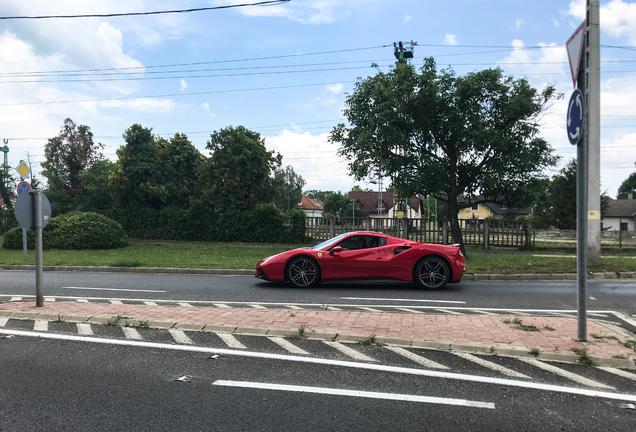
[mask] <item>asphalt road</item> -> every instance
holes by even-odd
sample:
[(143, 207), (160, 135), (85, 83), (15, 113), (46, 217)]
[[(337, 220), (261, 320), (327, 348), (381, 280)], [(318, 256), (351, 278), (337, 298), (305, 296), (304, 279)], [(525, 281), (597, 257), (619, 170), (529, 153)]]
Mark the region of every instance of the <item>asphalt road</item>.
[[(265, 282), (249, 276), (231, 276), (65, 272), (45, 272), (43, 294), (49, 296), (215, 302), (228, 302), (333, 305), (343, 304), (360, 305), (392, 305), (396, 307), (413, 307), (476, 308), (554, 310), (577, 310), (577, 286), (575, 281), (466, 281), (450, 285), (439, 291), (418, 290), (413, 284), (385, 281), (338, 283), (327, 283), (311, 289), (297, 289), (285, 284)], [(636, 280), (588, 281), (588, 310), (608, 310), (619, 311), (630, 316), (636, 315)], [(33, 271), (14, 271), (0, 270), (0, 295), (35, 295), (35, 276)]]
[[(300, 362), (240, 356), (224, 356), (209, 360), (210, 354), (139, 346), (126, 346), (24, 337), (0, 340), (0, 431), (51, 430), (79, 431), (146, 430), (186, 431), (205, 430), (272, 430), (309, 431), (358, 430), (362, 431), (413, 430), (455, 431), (460, 430), (490, 431), (513, 430), (555, 431), (633, 430), (636, 411), (624, 407), (624, 401), (602, 397), (592, 397), (557, 391), (548, 391), (491, 383), (476, 383), (469, 379), (472, 369), (454, 379), (414, 375), (406, 373)], [(187, 381), (173, 381), (187, 375)]]

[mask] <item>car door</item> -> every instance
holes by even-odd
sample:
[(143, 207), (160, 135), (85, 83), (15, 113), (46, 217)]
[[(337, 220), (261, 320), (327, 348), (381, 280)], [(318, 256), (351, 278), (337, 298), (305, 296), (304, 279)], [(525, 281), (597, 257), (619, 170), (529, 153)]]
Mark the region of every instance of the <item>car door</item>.
[[(383, 267), (386, 262), (386, 255), (383, 247), (376, 247), (373, 242), (373, 236), (369, 235), (357, 235), (348, 237), (333, 247), (323, 255), (322, 268), (322, 275), (323, 279), (365, 279), (377, 278), (383, 276)], [(334, 248), (339, 246), (343, 249), (339, 252), (334, 252)], [(358, 246), (364, 240), (364, 247), (358, 247)]]

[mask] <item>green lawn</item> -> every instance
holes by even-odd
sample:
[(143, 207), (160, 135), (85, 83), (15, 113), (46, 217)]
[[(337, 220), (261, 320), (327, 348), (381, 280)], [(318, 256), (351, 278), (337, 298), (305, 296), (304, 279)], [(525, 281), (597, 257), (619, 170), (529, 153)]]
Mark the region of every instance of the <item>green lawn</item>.
[[(44, 265), (144, 267), (232, 269), (253, 269), (258, 261), (266, 257), (297, 247), (285, 245), (244, 245), (230, 244), (224, 245), (159, 243), (133, 243), (124, 249), (75, 251), (57, 250), (44, 250), (43, 257)], [(486, 253), (482, 251), (469, 249), (466, 264), (466, 273), (487, 274), (568, 273), (576, 273), (576, 258), (574, 254), (560, 253), (547, 250), (524, 252), (513, 250), (499, 250)], [(603, 257), (603, 266), (589, 268), (591, 272), (602, 271), (636, 271), (636, 253), (620, 254), (611, 253)], [(28, 250), (28, 261), (24, 262), (22, 250), (7, 250), (0, 247), (0, 264), (34, 264), (34, 250)]]

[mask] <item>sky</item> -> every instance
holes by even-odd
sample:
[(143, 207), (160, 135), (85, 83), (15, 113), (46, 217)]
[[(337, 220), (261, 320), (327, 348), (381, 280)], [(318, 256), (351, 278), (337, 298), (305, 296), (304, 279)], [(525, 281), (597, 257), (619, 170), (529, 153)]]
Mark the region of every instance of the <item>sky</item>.
[[(554, 103), (541, 119), (541, 134), (562, 158), (558, 167), (546, 172), (552, 176), (577, 154), (566, 135), (566, 105), (573, 88), (565, 44), (585, 17), (585, 0), (293, 0), (279, 5), (230, 8), (186, 13), (108, 17), (44, 19), (0, 19), (0, 139), (8, 140), (10, 166), (15, 168), (21, 160), (31, 159), (33, 171), (38, 175), (47, 139), (57, 135), (66, 117), (91, 128), (106, 157), (116, 161), (116, 151), (124, 142), (121, 134), (135, 122), (152, 129), (154, 134), (167, 138), (183, 132), (203, 154), (211, 133), (226, 127), (242, 125), (263, 135), (267, 148), (283, 154), (283, 165), (291, 165), (306, 181), (305, 188), (346, 192), (355, 184), (376, 190), (376, 185), (349, 176), (346, 162), (337, 156), (338, 145), (328, 142), (329, 133), (337, 123), (347, 123), (342, 114), (347, 96), (357, 80), (378, 73), (372, 62), (385, 72), (394, 64), (393, 42), (417, 41), (412, 65), (419, 66), (432, 55), (440, 68), (452, 67), (459, 75), (499, 66), (506, 75), (527, 79), (538, 90), (552, 84), (565, 98)], [(601, 190), (615, 198), (619, 186), (636, 168), (636, 1), (601, 0)], [(111, 14), (214, 7), (254, 2), (258, 0), (88, 0), (0, 0), (0, 18), (22, 16)]]

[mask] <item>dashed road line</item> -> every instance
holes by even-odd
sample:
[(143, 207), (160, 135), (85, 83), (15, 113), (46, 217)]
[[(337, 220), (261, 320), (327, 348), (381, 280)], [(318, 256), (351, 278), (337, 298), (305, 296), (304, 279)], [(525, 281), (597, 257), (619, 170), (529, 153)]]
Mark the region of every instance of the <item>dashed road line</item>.
[(291, 353), (295, 354), (308, 355), (310, 354), (308, 352), (300, 348), (283, 338), (279, 337), (268, 337), (270, 340)]
[(14, 302), (12, 301), (21, 301), (22, 299), (22, 297), (16, 296), (12, 297), (11, 296), (10, 301)]
[(289, 309), (300, 310), (304, 309), (298, 306), (290, 305), (288, 306), (287, 306)]
[(325, 305), (324, 309), (326, 310), (341, 311), (342, 309), (328, 305)]
[(122, 305), (123, 303), (122, 301), (118, 300), (110, 300), (110, 303), (116, 305)]
[(401, 310), (407, 312), (417, 314), (422, 314), (425, 312), (414, 310), (415, 309), (403, 308), (396, 308), (397, 310)]
[(222, 303), (214, 303), (213, 305), (218, 308), (232, 308), (232, 307), (226, 304)]
[(381, 310), (369, 307), (358, 307), (358, 309), (359, 309), (371, 312), (384, 312)]
[(458, 315), (466, 315), (463, 313), (454, 311), (445, 309), (434, 309), (436, 310), (447, 314)]
[(257, 304), (253, 304), (249, 306), (256, 309), (267, 309), (267, 307)]
[(180, 306), (185, 307), (194, 307), (190, 304), (191, 303), (181, 302), (176, 303)]
[(126, 338), (127, 339), (138, 340), (142, 340), (142, 338), (138, 331), (134, 328), (130, 327), (124, 327), (122, 326), (121, 328)]
[(216, 332), (214, 333), (221, 338), (226, 345), (231, 348), (243, 349), (247, 349), (248, 348), (239, 341), (232, 335), (228, 333)]
[(336, 396), (345, 396), (399, 401), (437, 404), (454, 405), (477, 408), (495, 409), (495, 404), (488, 402), (472, 401), (461, 399), (455, 399), (414, 395), (372, 392), (320, 387), (315, 387), (264, 383), (217, 380), (212, 385), (219, 386), (238, 387), (252, 389), (298, 392)]
[(90, 324), (84, 323), (77, 323), (77, 328), (78, 334), (83, 335), (88, 335), (86, 336), (94, 335), (93, 331)]
[(492, 362), (485, 360), (481, 358), (468, 353), (457, 352), (453, 352), (453, 354), (460, 357), (475, 363), (481, 366), (494, 370), (508, 376), (518, 378), (531, 380), (532, 378), (513, 370)]
[(545, 363), (535, 359), (530, 359), (520, 358), (517, 360), (523, 361), (537, 367), (561, 376), (584, 385), (592, 387), (608, 389), (614, 389), (614, 387), (589, 379), (577, 374), (572, 373), (563, 369), (557, 367), (550, 364)]
[(145, 305), (152, 306), (157, 306), (157, 303), (152, 301), (145, 301), (143, 302)]
[(332, 341), (322, 341), (326, 344), (346, 355), (356, 360), (363, 361), (372, 362), (376, 362), (378, 361), (361, 353), (353, 349), (338, 342)]
[(607, 367), (599, 367), (599, 369), (603, 370), (610, 373), (629, 379), (636, 381), (636, 374), (625, 371), (617, 368)]
[(443, 303), (464, 304), (467, 302), (463, 301), (438, 300), (414, 299), (402, 299), (380, 298), (373, 298), (351, 297), (341, 297), (341, 299), (352, 300), (364, 300), (379, 301), (414, 302)]
[(186, 335), (184, 331), (176, 329), (168, 329), (169, 332), (177, 343), (181, 344), (194, 345), (194, 342)]
[(56, 298), (54, 297), (44, 297), (44, 301), (47, 302), (55, 302), (56, 300)]
[(449, 367), (433, 361), (400, 347), (386, 346), (387, 349), (405, 357), (423, 366), (428, 368), (448, 370), (450, 369)]
[(7, 323), (9, 319), (7, 318), (0, 318), (0, 327), (4, 327)]
[(76, 301), (76, 302), (81, 303), (88, 303), (90, 302), (86, 299), (81, 298), (77, 298)]
[(497, 316), (501, 314), (486, 311), (477, 309), (477, 310), (474, 311), (480, 314), (486, 315)]
[(33, 330), (36, 331), (48, 331), (48, 321), (44, 320), (35, 320), (34, 323)]

